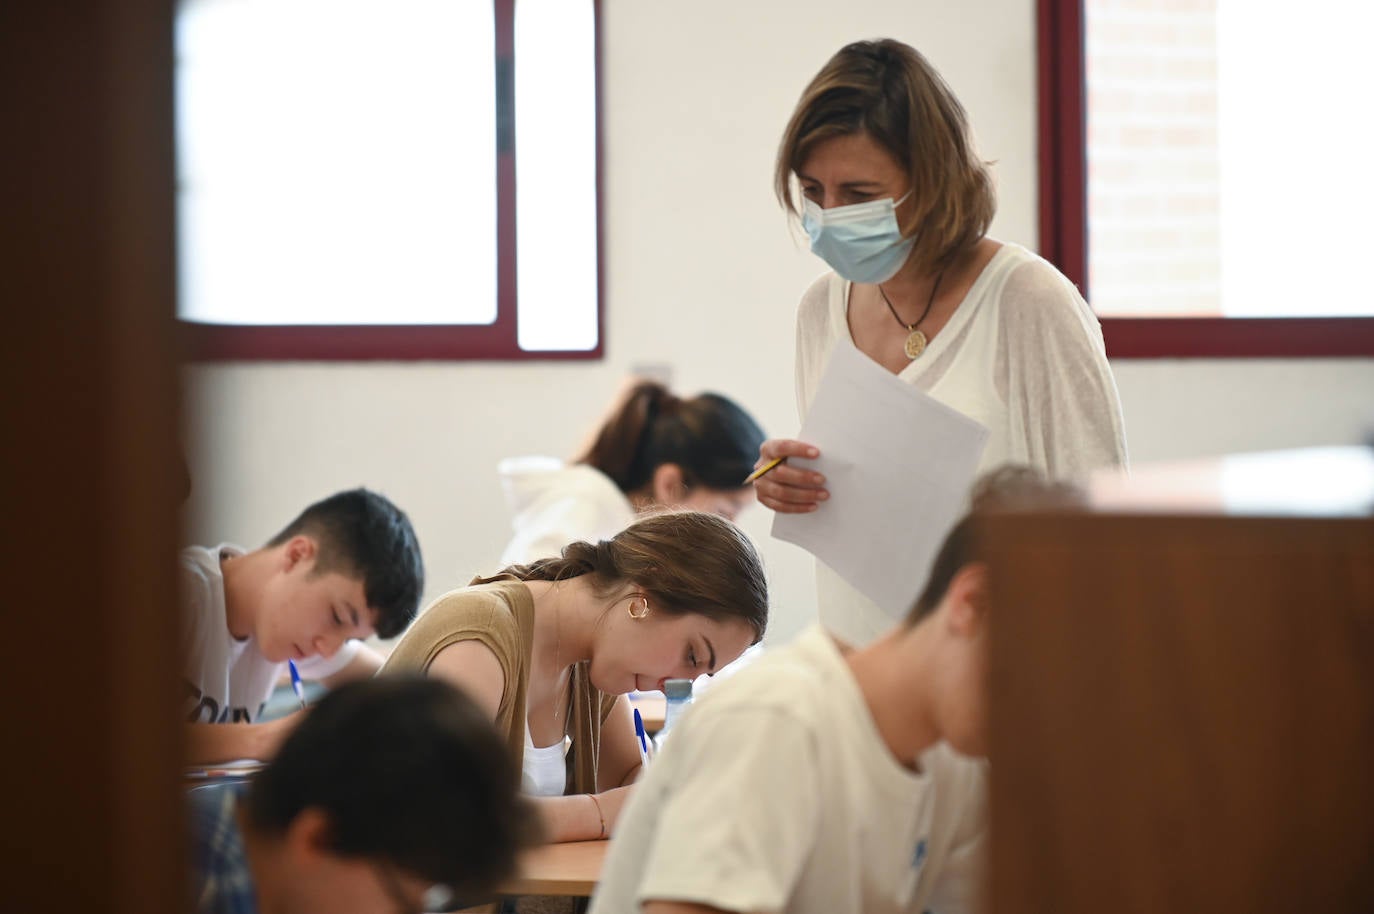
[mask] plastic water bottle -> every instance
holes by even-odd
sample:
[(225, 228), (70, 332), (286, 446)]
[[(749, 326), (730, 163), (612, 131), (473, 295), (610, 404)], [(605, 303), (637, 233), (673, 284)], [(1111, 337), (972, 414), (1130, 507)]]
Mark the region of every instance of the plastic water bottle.
[(669, 679), (664, 681), (664, 693), (666, 701), (663, 731), (668, 731), (692, 700), (693, 681), (689, 679)]
[(661, 747), (673, 725), (691, 702), (693, 682), (688, 679), (669, 679), (664, 682), (665, 707), (664, 722), (662, 728), (655, 737), (656, 747)]

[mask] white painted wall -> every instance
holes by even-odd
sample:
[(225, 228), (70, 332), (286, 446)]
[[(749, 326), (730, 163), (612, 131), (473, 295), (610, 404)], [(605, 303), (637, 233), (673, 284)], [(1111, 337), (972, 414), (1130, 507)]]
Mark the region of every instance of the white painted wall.
[(1352, 444), (1374, 439), (1374, 359), (1131, 360), (1112, 363), (1122, 400), (1131, 459), (1134, 464), (1227, 453), (1334, 444)]
[[(718, 390), (742, 402), (774, 435), (795, 433), (792, 320), (797, 298), (823, 267), (795, 239), (771, 194), (772, 161), (780, 131), (804, 84), (832, 52), (852, 39), (892, 34), (926, 51), (965, 103), (1000, 184), (1000, 206), (994, 236), (1035, 245), (1034, 0), (969, 0), (960, 4), (895, 0), (854, 0), (841, 4), (801, 0), (699, 0), (689, 3), (604, 0), (605, 203), (607, 359), (594, 364), (217, 364), (186, 368), (188, 448), (195, 482), (187, 513), (187, 541), (260, 544), (310, 500), (361, 483), (385, 492), (410, 513), (423, 544), (429, 576), (427, 599), (491, 567), (510, 530), (493, 468), (502, 456), (525, 453), (569, 454), (596, 420), (623, 373), (638, 364), (670, 364), (680, 391)], [(1357, 441), (1362, 420), (1374, 420), (1374, 360), (1290, 362), (1139, 362), (1116, 365), (1134, 461), (1240, 450)], [(811, 562), (800, 550), (767, 537), (770, 514), (756, 507), (741, 520), (760, 545), (770, 572), (775, 604), (769, 640), (786, 639), (815, 616)]]

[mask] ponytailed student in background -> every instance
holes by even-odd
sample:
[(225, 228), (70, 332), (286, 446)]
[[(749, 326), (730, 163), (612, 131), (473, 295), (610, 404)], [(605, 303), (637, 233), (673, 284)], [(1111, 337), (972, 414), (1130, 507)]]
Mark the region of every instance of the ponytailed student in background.
[(570, 464), (548, 457), (520, 457), (503, 460), (498, 470), (513, 517), (514, 535), (502, 555), (501, 564), (525, 563), (557, 554), (565, 545), (578, 541), (594, 542), (610, 537), (628, 525), (643, 511), (666, 507), (706, 511), (732, 520), (754, 500), (753, 489), (741, 483), (752, 469), (765, 436), (757, 422), (737, 404), (720, 394), (704, 393), (684, 400), (658, 382), (638, 381), (621, 396), (585, 451)]
[(440, 597), (424, 611), (399, 642), (380, 673), (418, 671), (462, 686), (494, 721), (522, 772), (524, 792), (534, 795), (551, 841), (600, 839), (610, 834), (630, 785), (640, 771), (640, 754), (626, 692), (660, 687), (665, 678), (694, 678), (717, 671), (763, 637), (767, 621), (767, 588), (762, 566), (751, 541), (728, 520), (705, 512), (677, 511), (649, 515), (600, 543), (573, 542), (558, 556), (516, 566)]

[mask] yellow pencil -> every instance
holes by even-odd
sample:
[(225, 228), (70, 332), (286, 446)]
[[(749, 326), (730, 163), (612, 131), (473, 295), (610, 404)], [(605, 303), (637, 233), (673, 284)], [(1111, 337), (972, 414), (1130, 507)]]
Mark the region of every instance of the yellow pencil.
[(743, 481), (742, 485), (748, 485), (769, 472), (781, 463), (785, 461), (786, 457), (777, 457), (768, 462), (756, 469)]

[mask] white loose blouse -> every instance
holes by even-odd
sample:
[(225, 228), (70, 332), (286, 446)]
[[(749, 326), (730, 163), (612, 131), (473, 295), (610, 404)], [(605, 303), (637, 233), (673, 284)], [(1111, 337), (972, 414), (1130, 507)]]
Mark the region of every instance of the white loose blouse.
[[(897, 377), (985, 425), (991, 432), (979, 468), (980, 472), (1011, 462), (1033, 466), (1053, 478), (1071, 480), (1099, 467), (1127, 465), (1126, 443), (1118, 392), (1107, 361), (1100, 323), (1074, 286), (1048, 262), (1017, 244), (1003, 244), (985, 267), (951, 317), (919, 358), (908, 365)], [(832, 272), (820, 277), (805, 293), (798, 309), (796, 377), (799, 411), (804, 420), (837, 339), (852, 341), (846, 315), (851, 284)], [(818, 560), (817, 595), (821, 622), (833, 633), (852, 644), (865, 645), (897, 622)]]

